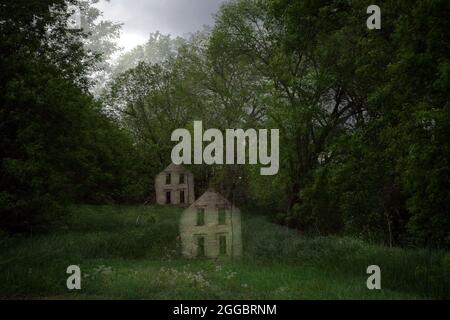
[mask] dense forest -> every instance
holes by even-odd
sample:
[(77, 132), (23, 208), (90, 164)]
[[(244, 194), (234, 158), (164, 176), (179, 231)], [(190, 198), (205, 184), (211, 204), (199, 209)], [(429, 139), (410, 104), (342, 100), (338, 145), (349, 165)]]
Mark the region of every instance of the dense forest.
[(226, 2), (217, 13), (214, 25), (184, 38), (152, 33), (147, 43), (113, 60), (112, 56), (117, 50), (114, 40), (120, 30), (119, 24), (101, 20), (100, 12), (92, 6), (92, 1), (69, 1), (83, 9), (83, 29), (67, 29), (67, 2), (60, 0), (1, 0), (0, 5), (0, 228), (4, 234), (46, 232), (70, 204), (141, 204), (154, 202), (153, 177), (171, 162), (171, 132), (178, 128), (192, 128), (193, 120), (202, 120), (204, 128), (276, 128), (280, 130), (280, 170), (276, 176), (261, 176), (257, 165), (195, 165), (188, 167), (195, 174), (197, 194), (212, 185), (247, 211), (270, 215), (275, 222), (301, 231), (306, 235), (347, 235), (391, 246), (450, 247), (450, 40), (450, 2), (445, 0), (379, 0), (376, 4), (382, 8), (382, 29), (370, 30), (366, 27), (368, 0), (237, 0)]

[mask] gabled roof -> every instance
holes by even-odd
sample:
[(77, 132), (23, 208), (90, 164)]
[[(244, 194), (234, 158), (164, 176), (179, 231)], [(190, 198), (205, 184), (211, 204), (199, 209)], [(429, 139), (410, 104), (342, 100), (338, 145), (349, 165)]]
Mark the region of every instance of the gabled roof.
[(190, 173), (190, 171), (184, 168), (185, 167), (181, 165), (177, 165), (172, 163), (168, 165), (161, 173), (170, 172), (181, 172)]
[(205, 193), (196, 200), (190, 207), (206, 206), (212, 204), (222, 206), (231, 206), (231, 202), (229, 201), (223, 196), (217, 192), (216, 192), (212, 189), (208, 189)]

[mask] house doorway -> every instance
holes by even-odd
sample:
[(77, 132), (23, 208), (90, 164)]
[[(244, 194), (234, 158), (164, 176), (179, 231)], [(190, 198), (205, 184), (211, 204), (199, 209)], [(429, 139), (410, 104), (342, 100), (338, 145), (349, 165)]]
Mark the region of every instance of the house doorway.
[(200, 257), (204, 257), (205, 255), (205, 238), (204, 236), (201, 236), (197, 237), (197, 256)]
[(166, 191), (166, 204), (171, 204), (171, 193), (170, 191)]
[(182, 190), (180, 192), (180, 204), (185, 204), (185, 192), (186, 191)]
[(219, 254), (222, 255), (226, 255), (227, 253), (227, 239), (225, 235), (219, 235)]

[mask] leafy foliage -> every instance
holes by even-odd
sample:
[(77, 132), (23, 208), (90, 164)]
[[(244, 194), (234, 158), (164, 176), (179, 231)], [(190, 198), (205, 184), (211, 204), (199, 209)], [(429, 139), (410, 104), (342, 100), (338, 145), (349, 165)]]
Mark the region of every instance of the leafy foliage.
[[(64, 1), (18, 1), (2, 4), (0, 78), (2, 176), (0, 194), (3, 228), (10, 230), (28, 229), (47, 214), (54, 213), (66, 202), (142, 202), (151, 200), (153, 177), (170, 162), (170, 132), (181, 127), (192, 129), (193, 120), (202, 120), (205, 128), (280, 128), (280, 171), (276, 177), (262, 177), (255, 166), (193, 166), (198, 195), (211, 184), (240, 206), (256, 212), (276, 212), (273, 220), (311, 235), (345, 234), (391, 245), (412, 245), (449, 248), (450, 244), (450, 154), (448, 138), (450, 131), (449, 80), (449, 2), (444, 0), (382, 1), (382, 30), (367, 30), (366, 23), (368, 1), (236, 0), (225, 3), (218, 12), (214, 26), (183, 39), (154, 33), (146, 44), (120, 57), (114, 67), (108, 61), (117, 48), (111, 41), (117, 34), (120, 26), (109, 22), (96, 22), (101, 14), (86, 3), (91, 34), (65, 29)], [(91, 95), (94, 78), (102, 78), (102, 94), (97, 102)], [(58, 10), (48, 11), (49, 4)]]
[(88, 92), (90, 84), (88, 76), (95, 68), (98, 59), (97, 54), (86, 50), (83, 31), (66, 29), (66, 3), (62, 1), (16, 1), (1, 4), (1, 22), (0, 97), (0, 135), (1, 171), (0, 192), (1, 228), (11, 232), (31, 231), (35, 227), (45, 227), (49, 221), (62, 213), (64, 205), (72, 201), (97, 202), (130, 199), (131, 195), (124, 194), (128, 170), (126, 166), (132, 158), (126, 154), (134, 154), (132, 144), (127, 134), (114, 125), (100, 110), (100, 106)]

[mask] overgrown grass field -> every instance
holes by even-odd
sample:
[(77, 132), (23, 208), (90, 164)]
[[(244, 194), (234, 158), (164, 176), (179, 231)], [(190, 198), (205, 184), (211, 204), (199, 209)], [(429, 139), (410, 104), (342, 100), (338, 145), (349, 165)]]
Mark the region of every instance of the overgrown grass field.
[[(450, 298), (450, 254), (425, 250), (392, 249), (368, 244), (351, 238), (326, 237), (311, 239), (305, 238), (294, 231), (268, 222), (265, 217), (243, 214), (243, 230), (244, 256), (240, 259), (229, 260), (185, 259), (180, 254), (180, 245), (177, 240), (180, 209), (150, 206), (134, 207), (112, 206), (81, 206), (72, 208), (65, 219), (49, 234), (30, 237), (2, 237), (0, 241), (0, 298), (39, 299), (417, 299)], [(67, 277), (66, 270), (69, 265), (79, 265), (82, 273), (82, 290), (69, 291), (66, 286)], [(366, 286), (366, 267), (373, 264), (380, 265), (382, 290), (368, 290)]]

